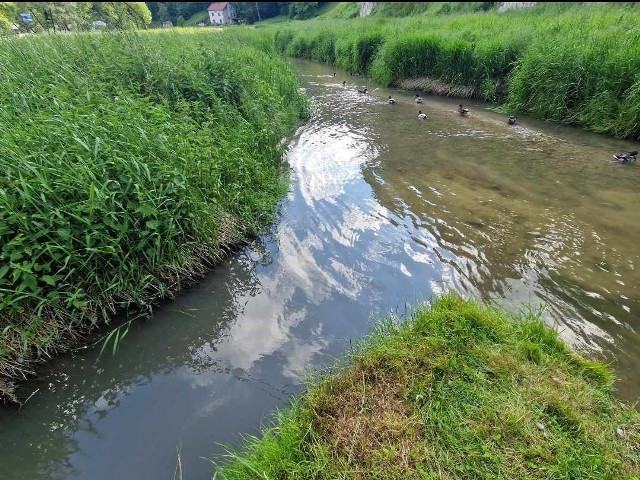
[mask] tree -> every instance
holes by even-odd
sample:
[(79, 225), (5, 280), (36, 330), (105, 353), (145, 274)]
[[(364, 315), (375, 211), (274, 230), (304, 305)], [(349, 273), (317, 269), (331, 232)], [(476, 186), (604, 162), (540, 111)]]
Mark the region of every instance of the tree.
[(177, 26), (182, 27), (184, 27), (186, 22), (184, 17), (181, 14), (177, 19)]
[(151, 22), (152, 18), (150, 10), (144, 2), (94, 2), (93, 5), (94, 14), (100, 17), (110, 25), (119, 29), (142, 28), (148, 26)]
[[(17, 6), (18, 9), (17, 14), (27, 12), (33, 13), (34, 21), (30, 26), (35, 32), (46, 30), (52, 28), (55, 30), (79, 30), (86, 29), (90, 23), (92, 5), (91, 2), (20, 2)], [(46, 21), (47, 17), (51, 18), (52, 24), (50, 28)]]
[(185, 19), (189, 19), (193, 14), (200, 12), (205, 11), (211, 2), (146, 2), (147, 5), (152, 14), (153, 22), (158, 23), (170, 20), (176, 24), (178, 19), (181, 15)]
[(308, 19), (316, 15), (318, 10), (319, 2), (291, 2), (289, 8), (289, 18), (300, 20)]
[(160, 22), (164, 22), (170, 20), (170, 17), (166, 3), (159, 3), (157, 15), (156, 20)]
[(253, 23), (259, 20), (263, 20), (269, 18), (288, 13), (290, 2), (233, 2), (238, 17), (248, 23)]
[(85, 30), (90, 29), (92, 20), (101, 20), (105, 21), (114, 28), (141, 28), (149, 24), (151, 20), (151, 14), (144, 2), (22, 2), (17, 5), (19, 10), (15, 13), (31, 12), (35, 20), (30, 26), (35, 32), (52, 29), (56, 31), (61, 30)]
[(0, 2), (0, 31), (10, 31), (13, 25), (14, 21), (17, 11), (16, 6), (14, 2)]

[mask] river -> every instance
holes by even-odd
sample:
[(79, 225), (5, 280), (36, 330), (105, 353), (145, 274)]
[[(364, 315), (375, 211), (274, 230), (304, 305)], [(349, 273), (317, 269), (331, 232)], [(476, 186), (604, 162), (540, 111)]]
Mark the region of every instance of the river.
[[(214, 469), (209, 459), (224, 452), (224, 445), (238, 446), (242, 434), (255, 434), (275, 409), (285, 407), (309, 369), (331, 364), (384, 315), (405, 316), (415, 304), (448, 290), (496, 304), (512, 312), (533, 311), (560, 330), (562, 337), (585, 355), (611, 362), (619, 377), (617, 396), (632, 402), (640, 397), (640, 193), (640, 167), (610, 161), (614, 152), (639, 149), (632, 143), (520, 116), (517, 125), (507, 125), (507, 116), (478, 101), (464, 102), (471, 112), (466, 118), (457, 114), (457, 99), (428, 96), (423, 105), (415, 105), (412, 93), (368, 85), (369, 94), (357, 93), (367, 80), (338, 71), (335, 78), (327, 66), (303, 61), (292, 61), (312, 102), (312, 118), (291, 135), (285, 161), (291, 173), (291, 191), (281, 204), (278, 221), (257, 240), (223, 261), (197, 286), (158, 306), (151, 321), (134, 322), (115, 355), (96, 347), (55, 359), (25, 389), (35, 393), (22, 408), (0, 407), (0, 479), (173, 480), (178, 463), (183, 480), (210, 479)], [(429, 116), (425, 121), (418, 120), (419, 108)], [(398, 101), (392, 106), (385, 101), (390, 94)]]

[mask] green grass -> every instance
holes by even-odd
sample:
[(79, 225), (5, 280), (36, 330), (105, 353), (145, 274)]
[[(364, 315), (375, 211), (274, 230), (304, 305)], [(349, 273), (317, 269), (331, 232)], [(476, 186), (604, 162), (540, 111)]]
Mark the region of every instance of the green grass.
[(108, 320), (114, 313), (171, 295), (182, 283), (190, 281), (225, 252), (224, 247), (252, 236), (274, 218), (276, 204), (288, 188), (280, 170), (282, 139), (308, 111), (306, 99), (298, 92), (299, 83), (287, 64), (274, 53), (267, 39), (251, 30), (239, 28), (223, 33), (189, 29), (135, 33), (109, 33), (41, 36), (24, 39), (2, 39), (0, 45), (0, 171), (0, 348), (0, 377), (5, 385), (28, 374), (35, 362), (65, 348), (69, 342)]
[(371, 15), (383, 17), (403, 17), (419, 15), (443, 15), (460, 13), (481, 12), (495, 10), (497, 4), (490, 2), (424, 2), (420, 3), (416, 2), (380, 2), (373, 10)]
[(288, 23), (292, 21), (287, 15), (281, 15), (273, 17), (264, 20), (258, 21), (253, 24), (254, 27), (259, 27), (268, 26), (276, 24)]
[(319, 14), (319, 18), (326, 19), (342, 19), (340, 20), (355, 18), (359, 16), (360, 7), (357, 2), (342, 2), (334, 4), (333, 8), (332, 8)]
[(492, 101), (510, 111), (578, 126), (620, 138), (640, 140), (640, 30), (640, 9), (637, 4), (540, 3), (534, 8), (499, 13), (494, 10), (484, 11), (482, 2), (438, 3), (405, 3), (380, 3), (370, 17), (347, 19), (355, 5), (351, 3), (338, 4), (330, 13), (316, 19), (273, 26), (272, 33), (277, 50), (286, 56), (303, 58), (331, 64), (349, 71), (366, 74), (375, 82), (386, 86), (421, 85), (425, 93), (458, 92), (462, 95)]
[(324, 2), (323, 4), (319, 6), (317, 13), (317, 16), (331, 16), (334, 10), (339, 7), (342, 3), (343, 2)]
[(209, 16), (207, 11), (203, 11), (201, 12), (197, 12), (193, 14), (190, 18), (185, 21), (185, 27), (195, 27), (199, 23), (204, 21), (207, 26), (209, 23)]
[(581, 357), (562, 343), (557, 334), (533, 316), (513, 318), (504, 312), (450, 295), (417, 309), (408, 323), (388, 318), (338, 366), (308, 382), (308, 391), (296, 400), (290, 409), (276, 413), (273, 425), (264, 428), (262, 438), (248, 437), (242, 451), (232, 450), (218, 461), (215, 479), (432, 479), (638, 479), (640, 474), (640, 414), (630, 406), (619, 403), (612, 395), (613, 374), (607, 365)]

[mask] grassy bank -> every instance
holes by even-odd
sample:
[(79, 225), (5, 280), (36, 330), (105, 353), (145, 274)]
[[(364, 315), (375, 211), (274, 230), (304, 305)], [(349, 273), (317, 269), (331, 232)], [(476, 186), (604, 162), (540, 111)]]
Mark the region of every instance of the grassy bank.
[(410, 322), (385, 321), (349, 357), (343, 365), (311, 382), (306, 393), (287, 411), (279, 413), (273, 426), (265, 429), (263, 438), (249, 438), (244, 452), (232, 452), (217, 471), (215, 479), (561, 479), (638, 479), (640, 474), (640, 415), (635, 409), (618, 403), (612, 396), (613, 374), (606, 365), (583, 358), (572, 351), (554, 333), (535, 318), (512, 318), (502, 312), (451, 296), (442, 297), (428, 307), (417, 308)]
[[(368, 75), (375, 83), (418, 89), (428, 93), (473, 97), (504, 104), (505, 110), (571, 124), (621, 138), (640, 140), (640, 36), (640, 8), (633, 4), (540, 3), (534, 8), (500, 13), (482, 10), (484, 4), (470, 2), (457, 4), (445, 3), (418, 4), (405, 2), (378, 5), (371, 17), (350, 19), (353, 3), (334, 8), (334, 12), (345, 12), (344, 19), (337, 15), (324, 19), (293, 23), (273, 28), (276, 49), (287, 56), (306, 58), (334, 65), (349, 71)], [(404, 18), (385, 17), (385, 15), (412, 15)]]
[(70, 345), (90, 329), (131, 306), (143, 306), (169, 294), (198, 275), (224, 253), (224, 247), (255, 234), (274, 216), (274, 207), (287, 188), (279, 167), (284, 148), (280, 140), (307, 112), (306, 100), (299, 94), (297, 78), (260, 35), (250, 31), (222, 32), (183, 31), (165, 32), (62, 35), (0, 40), (0, 171), (0, 321), (0, 394), (11, 396), (12, 383), (32, 373), (33, 364)]

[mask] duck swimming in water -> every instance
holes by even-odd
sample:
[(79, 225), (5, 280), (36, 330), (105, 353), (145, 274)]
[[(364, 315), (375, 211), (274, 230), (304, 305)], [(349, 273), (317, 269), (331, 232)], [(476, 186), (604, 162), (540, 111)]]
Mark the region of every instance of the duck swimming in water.
[(465, 107), (461, 104), (459, 104), (458, 109), (458, 113), (463, 116), (467, 115), (469, 113), (469, 109)]
[(423, 102), (423, 100), (421, 96), (417, 93), (415, 95), (415, 102), (418, 104), (422, 104)]
[(367, 87), (363, 87), (357, 90), (359, 91), (357, 92), (361, 93), (366, 94), (368, 91)]
[(508, 119), (508, 124), (511, 125), (515, 125), (517, 121), (517, 116), (515, 115), (510, 115)]
[(390, 96), (389, 95), (387, 103), (390, 104), (394, 104), (396, 103), (395, 99), (394, 99)]
[(419, 110), (418, 117), (421, 120), (425, 120), (427, 117), (427, 115)]
[(614, 160), (616, 160), (623, 163), (629, 162), (635, 162), (638, 151), (633, 151), (629, 152), (623, 153), (618, 153), (613, 155)]

